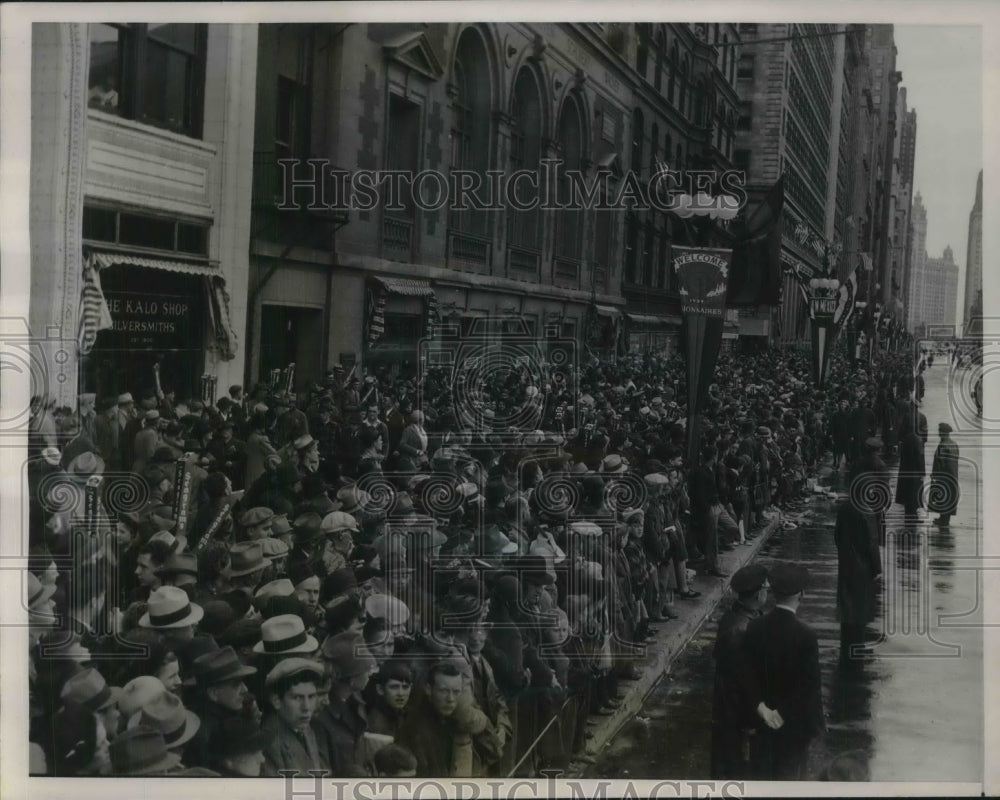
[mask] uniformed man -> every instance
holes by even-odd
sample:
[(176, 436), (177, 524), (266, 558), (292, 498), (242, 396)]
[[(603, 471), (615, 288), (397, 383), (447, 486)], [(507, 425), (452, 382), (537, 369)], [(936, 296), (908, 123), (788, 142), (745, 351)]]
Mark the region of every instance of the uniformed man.
[(742, 670), (742, 641), (749, 622), (760, 616), (767, 596), (767, 569), (761, 565), (748, 565), (734, 573), (730, 585), (738, 597), (720, 620), (713, 655), (715, 662), (712, 725), (711, 778), (716, 779), (744, 778), (749, 776), (749, 737), (760, 722), (743, 693), (740, 678)]
[(797, 611), (809, 578), (808, 570), (798, 565), (780, 564), (770, 569), (768, 579), (775, 597), (775, 609), (748, 624), (743, 644), (746, 667), (744, 674), (748, 703), (763, 723), (751, 749), (752, 777), (759, 780), (804, 780), (809, 742), (825, 729), (821, 692), (821, 677), (816, 633), (797, 618)]

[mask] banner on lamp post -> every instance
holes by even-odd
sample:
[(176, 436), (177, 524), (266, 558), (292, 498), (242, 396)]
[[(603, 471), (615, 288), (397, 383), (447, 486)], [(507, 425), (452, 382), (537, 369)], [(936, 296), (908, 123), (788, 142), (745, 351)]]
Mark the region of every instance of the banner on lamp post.
[(825, 382), (834, 331), (833, 329), (838, 305), (840, 284), (837, 279), (810, 279), (809, 288), (810, 314), (812, 334), (812, 348), (814, 379), (818, 388), (822, 388)]
[(708, 398), (708, 390), (713, 378), (722, 339), (725, 305), (732, 251), (728, 249), (673, 247), (673, 269), (678, 276), (683, 316), (682, 332), (687, 370), (688, 404), (688, 457), (694, 462), (699, 437), (698, 418)]

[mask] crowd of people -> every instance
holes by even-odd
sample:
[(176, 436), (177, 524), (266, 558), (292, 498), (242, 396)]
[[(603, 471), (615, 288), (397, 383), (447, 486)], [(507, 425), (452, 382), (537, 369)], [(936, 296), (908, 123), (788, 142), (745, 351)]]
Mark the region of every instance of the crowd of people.
[(728, 578), (718, 555), (759, 536), (773, 509), (796, 510), (827, 453), (856, 461), (879, 430), (889, 451), (899, 445), (900, 419), (916, 419), (911, 355), (877, 353), (874, 365), (851, 365), (837, 354), (825, 389), (814, 388), (807, 352), (769, 350), (751, 355), (722, 354), (700, 423), (697, 447), (688, 449), (683, 361), (650, 356), (589, 361), (568, 377), (514, 365), (466, 386), (439, 369), (419, 376), (386, 370), (360, 377), (337, 366), (299, 396), (262, 384), (246, 396), (238, 385), (215, 402), (177, 398), (169, 387), (107, 397), (81, 394), (77, 410), (60, 417), (43, 397), (33, 401), (29, 536), (30, 727), (33, 775), (269, 775), (320, 769), (342, 777), (524, 777), (586, 759), (587, 719), (617, 709), (623, 683), (639, 678), (644, 648), (710, 580)]

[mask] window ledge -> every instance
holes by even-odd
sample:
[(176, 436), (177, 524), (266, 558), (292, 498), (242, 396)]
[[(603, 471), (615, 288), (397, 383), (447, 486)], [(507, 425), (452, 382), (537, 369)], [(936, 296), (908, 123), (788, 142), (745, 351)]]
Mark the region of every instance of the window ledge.
[(122, 129), (161, 139), (179, 145), (192, 149), (200, 150), (211, 156), (217, 155), (217, 145), (166, 129), (129, 119), (88, 107), (87, 111), (88, 119), (101, 125)]

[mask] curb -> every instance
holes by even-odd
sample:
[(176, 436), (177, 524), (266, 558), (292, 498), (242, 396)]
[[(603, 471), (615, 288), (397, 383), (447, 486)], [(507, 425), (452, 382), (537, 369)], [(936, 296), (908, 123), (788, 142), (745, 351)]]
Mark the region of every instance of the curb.
[[(660, 630), (654, 643), (647, 645), (646, 664), (641, 667), (642, 677), (636, 681), (621, 682), (625, 694), (614, 714), (605, 717), (592, 715), (588, 719), (595, 722), (592, 726), (588, 722), (588, 731), (594, 735), (588, 740), (586, 751), (588, 756), (595, 757), (641, 709), (646, 698), (663, 675), (668, 673), (671, 662), (678, 656), (728, 593), (729, 579), (699, 578), (702, 596), (696, 604), (678, 600), (674, 607), (684, 609), (678, 619), (659, 624)], [(767, 521), (761, 532), (749, 546), (737, 546), (735, 550), (720, 554), (720, 566), (731, 574), (752, 561), (763, 545), (781, 524), (781, 512)], [(580, 778), (588, 765), (572, 762), (565, 778)]]

